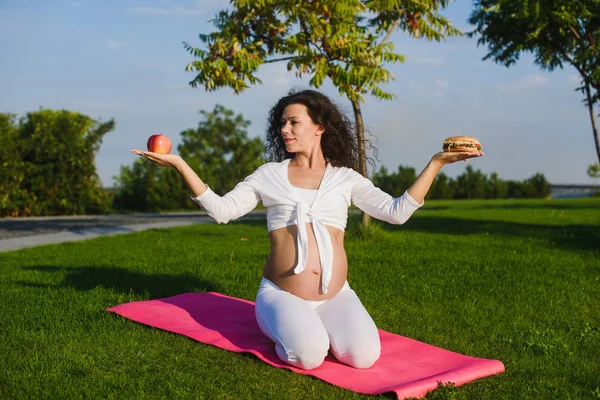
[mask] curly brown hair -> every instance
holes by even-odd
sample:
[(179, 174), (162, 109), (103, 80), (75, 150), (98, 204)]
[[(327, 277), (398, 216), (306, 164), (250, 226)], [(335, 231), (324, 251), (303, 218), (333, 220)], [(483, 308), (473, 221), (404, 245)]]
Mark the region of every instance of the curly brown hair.
[(341, 166), (356, 169), (359, 162), (359, 143), (354, 125), (350, 119), (326, 96), (318, 91), (310, 90), (299, 90), (292, 89), (287, 95), (279, 100), (270, 110), (268, 120), (269, 125), (266, 136), (265, 151), (267, 161), (280, 162), (294, 157), (295, 153), (286, 152), (285, 144), (281, 132), (281, 119), (284, 109), (290, 104), (301, 104), (305, 106), (310, 117), (314, 124), (323, 126), (325, 131), (322, 136), (321, 145), (324, 157), (334, 166)]

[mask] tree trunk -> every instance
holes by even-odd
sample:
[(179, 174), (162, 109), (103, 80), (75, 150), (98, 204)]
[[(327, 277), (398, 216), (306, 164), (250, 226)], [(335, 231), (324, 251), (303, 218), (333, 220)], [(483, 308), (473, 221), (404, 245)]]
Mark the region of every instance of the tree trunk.
[(600, 164), (600, 145), (594, 112), (593, 107), (591, 93), (590, 86), (586, 81), (585, 87), (586, 95), (592, 126), (595, 143), (597, 155)]
[[(364, 124), (360, 107), (360, 103), (356, 100), (351, 100), (352, 104), (355, 118), (355, 125), (357, 133), (358, 142), (359, 146), (359, 163), (358, 167), (359, 171), (364, 177), (368, 178), (367, 167), (367, 162), (365, 145), (364, 136)], [(369, 215), (363, 212), (362, 215), (362, 225), (365, 226), (369, 225), (371, 219)]]

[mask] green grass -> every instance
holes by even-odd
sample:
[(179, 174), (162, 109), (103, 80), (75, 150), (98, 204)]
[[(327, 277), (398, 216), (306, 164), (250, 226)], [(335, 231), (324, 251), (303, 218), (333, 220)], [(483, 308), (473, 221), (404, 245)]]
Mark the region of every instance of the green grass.
[[(349, 222), (346, 244), (350, 269), (349, 280), (380, 328), (464, 354), (502, 360), (507, 372), (458, 387), (446, 387), (428, 394), (430, 399), (600, 399), (600, 199), (573, 200), (429, 202), (402, 227), (376, 223), (371, 229), (361, 229), (356, 215)], [(174, 334), (147, 327), (106, 312), (106, 308), (129, 301), (158, 298), (193, 291), (215, 291), (253, 301), (269, 243), (264, 220), (221, 225), (202, 225), (144, 232), (0, 253), (0, 399), (86, 398), (192, 398), (196, 399), (255, 398), (289, 399), (308, 398), (357, 399), (378, 397), (359, 395), (313, 378), (270, 367), (253, 356), (224, 351)], [(379, 398), (394, 398), (387, 393)]]

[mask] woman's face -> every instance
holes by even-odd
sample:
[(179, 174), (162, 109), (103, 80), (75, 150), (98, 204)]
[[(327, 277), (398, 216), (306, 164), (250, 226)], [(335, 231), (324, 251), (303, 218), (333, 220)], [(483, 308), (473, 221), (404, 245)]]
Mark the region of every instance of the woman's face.
[(321, 136), (324, 131), (323, 127), (314, 123), (308, 114), (306, 106), (299, 104), (290, 104), (283, 110), (281, 121), (281, 133), (288, 153), (307, 153), (320, 148), (320, 144)]

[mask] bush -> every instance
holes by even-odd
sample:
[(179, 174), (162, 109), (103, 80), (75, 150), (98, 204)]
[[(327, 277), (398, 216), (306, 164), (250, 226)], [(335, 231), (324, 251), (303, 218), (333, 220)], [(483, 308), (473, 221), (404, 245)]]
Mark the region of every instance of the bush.
[[(543, 174), (538, 173), (521, 182), (513, 181), (505, 181), (499, 178), (498, 173), (492, 173), (489, 177), (469, 165), (463, 174), (459, 175), (456, 179), (452, 179), (440, 172), (434, 180), (426, 198), (434, 200), (447, 199), (487, 199), (510, 198), (547, 198), (551, 193), (551, 186)], [(416, 178), (415, 169), (399, 165), (398, 172), (390, 174), (383, 165), (372, 177), (374, 184), (386, 192), (394, 196), (399, 196), (414, 183)]]
[(70, 215), (79, 214), (94, 214), (108, 212), (110, 205), (110, 198), (102, 188), (95, 169), (94, 158), (104, 135), (114, 129), (114, 121), (100, 123), (85, 115), (64, 110), (41, 110), (28, 113), (18, 121), (14, 114), (0, 114), (0, 158), (2, 165), (0, 172), (0, 216)]
[[(265, 161), (262, 155), (264, 148), (259, 138), (248, 138), (246, 130), (250, 123), (240, 115), (234, 116), (234, 112), (217, 104), (212, 112), (200, 111), (206, 119), (200, 122), (197, 129), (187, 129), (181, 133), (182, 143), (178, 148), (179, 153), (196, 173), (218, 194), (222, 195), (231, 190), (239, 182), (249, 175)], [(191, 193), (177, 171), (169, 168), (160, 168), (145, 159), (137, 159), (132, 166), (124, 166), (116, 179), (115, 194), (113, 205), (115, 209), (123, 211), (141, 211), (145, 212), (167, 210), (198, 209), (197, 205), (190, 199)]]

